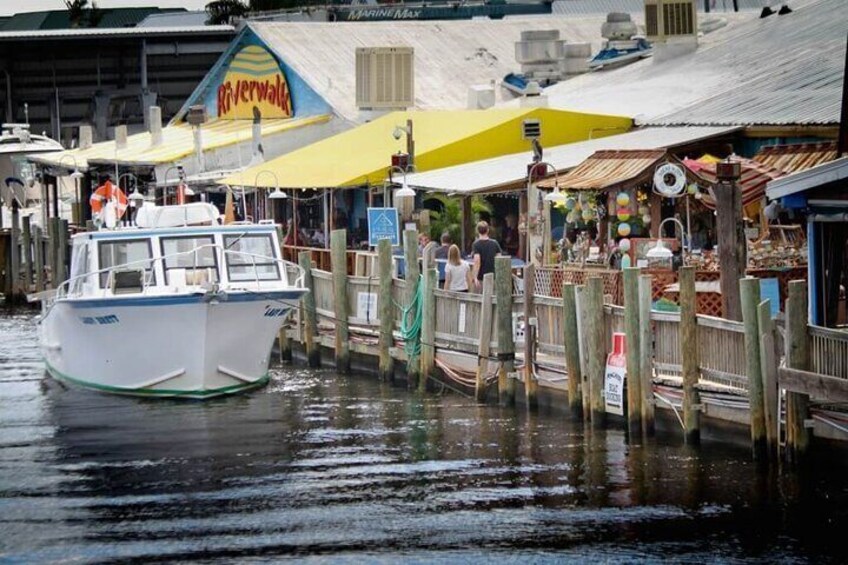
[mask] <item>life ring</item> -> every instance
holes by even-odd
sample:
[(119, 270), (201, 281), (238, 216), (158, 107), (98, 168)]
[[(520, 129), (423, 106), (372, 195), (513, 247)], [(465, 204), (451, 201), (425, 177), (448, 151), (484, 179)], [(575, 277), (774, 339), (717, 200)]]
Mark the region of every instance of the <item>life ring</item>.
[(97, 189), (90, 198), (91, 209), (94, 214), (100, 214), (103, 210), (107, 202), (112, 201), (115, 205), (115, 211), (117, 218), (121, 218), (124, 214), (129, 204), (128, 198), (124, 192), (118, 187), (114, 186), (111, 181), (107, 181)]
[(656, 168), (653, 180), (655, 191), (661, 195), (668, 198), (674, 198), (681, 195), (685, 188), (686, 182), (686, 175), (684, 170), (679, 166), (673, 163), (666, 163)]

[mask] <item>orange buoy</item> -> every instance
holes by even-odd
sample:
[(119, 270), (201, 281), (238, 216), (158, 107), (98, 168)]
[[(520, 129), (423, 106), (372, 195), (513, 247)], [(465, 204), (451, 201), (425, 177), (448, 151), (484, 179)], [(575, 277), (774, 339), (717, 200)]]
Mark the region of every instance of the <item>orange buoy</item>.
[(99, 214), (107, 202), (114, 200), (116, 204), (116, 215), (118, 219), (123, 216), (128, 206), (128, 199), (126, 195), (120, 188), (113, 185), (108, 179), (106, 182), (97, 188), (90, 198), (91, 209), (94, 214)]

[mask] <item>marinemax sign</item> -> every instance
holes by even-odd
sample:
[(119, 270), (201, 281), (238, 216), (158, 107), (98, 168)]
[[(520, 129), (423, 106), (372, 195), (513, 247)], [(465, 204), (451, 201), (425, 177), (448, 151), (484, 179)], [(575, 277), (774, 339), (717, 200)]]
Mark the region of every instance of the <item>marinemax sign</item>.
[(348, 21), (385, 20), (414, 20), (421, 19), (422, 13), (422, 9), (400, 8), (376, 8), (372, 9), (365, 9), (351, 10), (347, 12), (337, 12), (337, 17), (340, 16)]
[(217, 103), (218, 117), (226, 119), (253, 119), (255, 107), (264, 118), (287, 118), (293, 115), (292, 101), (287, 80), (275, 58), (263, 47), (256, 45), (250, 45), (241, 49), (233, 59), (217, 91)]

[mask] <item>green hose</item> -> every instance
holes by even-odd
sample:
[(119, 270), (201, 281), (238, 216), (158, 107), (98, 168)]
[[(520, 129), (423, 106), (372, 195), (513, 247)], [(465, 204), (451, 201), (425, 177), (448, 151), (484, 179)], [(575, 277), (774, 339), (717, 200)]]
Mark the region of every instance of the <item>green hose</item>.
[[(405, 343), (404, 348), (407, 355), (408, 363), (412, 362), (421, 353), (421, 347), (420, 338), (423, 315), (423, 302), (422, 298), (423, 290), (423, 276), (420, 274), (415, 293), (410, 304), (405, 307), (398, 305), (402, 313), (400, 332), (401, 336)], [(409, 312), (413, 312), (412, 320), (409, 322)]]

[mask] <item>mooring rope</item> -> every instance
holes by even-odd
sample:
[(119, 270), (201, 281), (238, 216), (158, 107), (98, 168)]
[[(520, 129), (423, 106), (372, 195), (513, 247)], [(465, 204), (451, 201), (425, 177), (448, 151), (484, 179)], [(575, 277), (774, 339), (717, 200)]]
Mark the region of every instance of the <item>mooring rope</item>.
[[(396, 303), (396, 306), (402, 311), (400, 332), (401, 338), (404, 342), (404, 349), (407, 355), (408, 362), (411, 362), (420, 355), (421, 349), (421, 342), (420, 337), (423, 320), (423, 275), (419, 275), (419, 279), (417, 283), (415, 292), (409, 305), (405, 307)], [(410, 311), (413, 314), (410, 321)]]

